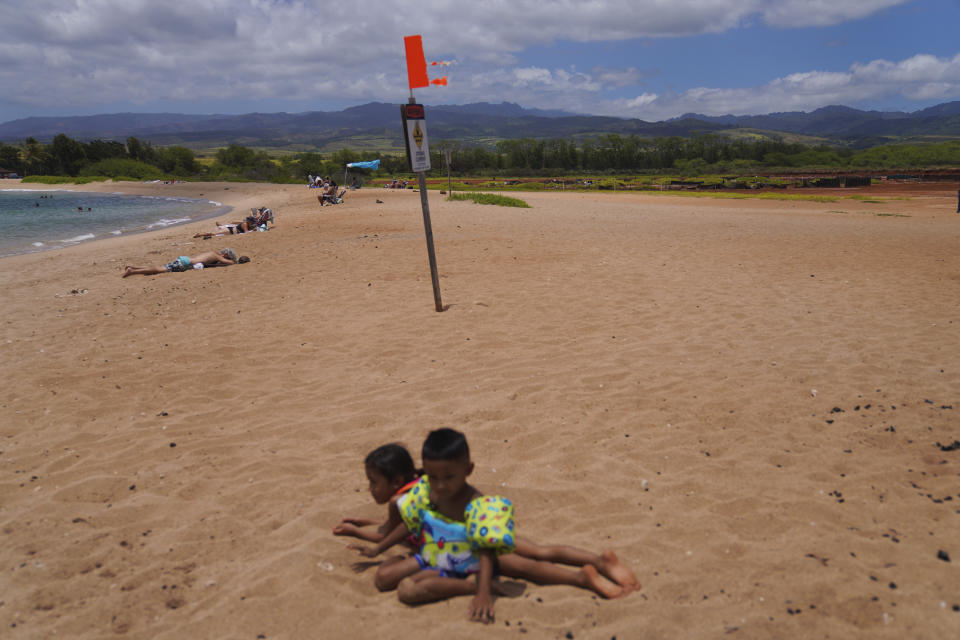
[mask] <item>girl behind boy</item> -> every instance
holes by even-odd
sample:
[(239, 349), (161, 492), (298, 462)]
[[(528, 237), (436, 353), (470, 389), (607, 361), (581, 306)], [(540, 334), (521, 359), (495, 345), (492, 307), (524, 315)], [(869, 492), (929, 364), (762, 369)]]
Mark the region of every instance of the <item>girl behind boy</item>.
[[(396, 506), (397, 499), (415, 484), (420, 474), (415, 468), (413, 460), (406, 448), (396, 442), (379, 447), (366, 456), (365, 469), (371, 495), (378, 505), (388, 504), (387, 520), (381, 522), (375, 519), (346, 517), (333, 529), (334, 535), (355, 537), (370, 542), (379, 542), (391, 531), (401, 524), (401, 519)], [(379, 523), (376, 529), (365, 528)]]

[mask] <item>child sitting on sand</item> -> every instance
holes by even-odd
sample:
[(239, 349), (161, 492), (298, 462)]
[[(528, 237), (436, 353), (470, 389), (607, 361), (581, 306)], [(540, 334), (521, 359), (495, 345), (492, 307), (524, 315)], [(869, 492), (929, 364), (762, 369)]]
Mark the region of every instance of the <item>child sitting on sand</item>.
[[(364, 462), (371, 495), (378, 505), (388, 504), (388, 512), (387, 519), (381, 523), (375, 519), (348, 517), (343, 519), (333, 530), (334, 535), (350, 536), (371, 542), (379, 542), (402, 522), (399, 512), (396, 506), (397, 500), (415, 485), (421, 474), (415, 468), (413, 460), (406, 448), (396, 442), (378, 447), (367, 456)], [(381, 525), (376, 529), (364, 528), (375, 524)]]
[[(404, 524), (395, 528), (372, 549), (353, 546), (364, 556), (375, 557), (411, 533), (420, 539), (419, 553), (410, 558), (395, 557), (382, 564), (376, 574), (376, 584), (382, 591), (397, 587), (399, 600), (408, 604), (424, 603), (461, 595), (474, 595), (469, 608), (470, 619), (489, 623), (494, 617), (492, 598), (494, 572), (510, 577), (526, 579), (539, 584), (564, 584), (589, 589), (606, 598), (615, 598), (639, 587), (633, 574), (610, 551), (598, 556), (569, 547), (543, 547), (539, 553), (557, 556), (552, 562), (519, 555), (520, 546), (514, 537), (513, 506), (508, 499), (497, 496), (485, 496), (465, 481), (474, 469), (466, 437), (458, 431), (444, 428), (432, 431), (424, 442), (422, 454), (424, 476), (396, 503)], [(559, 562), (581, 566), (578, 572), (552, 563)], [(476, 581), (465, 580), (468, 575), (476, 575)], [(532, 543), (523, 543), (534, 554)]]
[(237, 263), (249, 262), (249, 258), (245, 256), (238, 257), (235, 251), (231, 248), (225, 248), (216, 252), (207, 252), (193, 257), (181, 256), (175, 260), (165, 265), (137, 267), (128, 265), (124, 268), (123, 278), (133, 275), (151, 275), (169, 272), (181, 272), (198, 267), (194, 265), (207, 266), (213, 266), (221, 264), (230, 265)]

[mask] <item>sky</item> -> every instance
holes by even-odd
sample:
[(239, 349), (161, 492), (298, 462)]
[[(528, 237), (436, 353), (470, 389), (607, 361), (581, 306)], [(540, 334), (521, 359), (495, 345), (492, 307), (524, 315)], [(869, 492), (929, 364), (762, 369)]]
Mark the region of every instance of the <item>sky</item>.
[(35, 116), (67, 116), (125, 112), (211, 114), (333, 111), (374, 101), (400, 104), (409, 97), (402, 37), (421, 34), (427, 60), (454, 63), (430, 68), (431, 77), (447, 76), (448, 85), (416, 89), (415, 98), (426, 105), (508, 101), (527, 107), (658, 121), (689, 113), (742, 115), (812, 110), (835, 103), (862, 109), (913, 111), (960, 98), (960, 0), (497, 0), (447, 1), (354, 0), (338, 2), (311, 0), (0, 0), (0, 122)]

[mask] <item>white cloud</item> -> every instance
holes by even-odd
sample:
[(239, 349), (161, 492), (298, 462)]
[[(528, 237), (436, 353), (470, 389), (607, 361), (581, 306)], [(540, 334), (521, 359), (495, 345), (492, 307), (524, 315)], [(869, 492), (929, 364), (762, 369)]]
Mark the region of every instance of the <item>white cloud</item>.
[(779, 27), (825, 26), (862, 18), (884, 9), (904, 3), (904, 0), (805, 0), (801, 2), (764, 2), (760, 11), (766, 24)]
[[(58, 106), (64, 115), (116, 103), (152, 104), (182, 101), (185, 111), (196, 101), (244, 102), (297, 101), (303, 104), (403, 99), (407, 92), (401, 37), (421, 32), (428, 59), (457, 59), (461, 65), (448, 73), (451, 84), (440, 99), (450, 101), (511, 100), (525, 105), (597, 111), (602, 108), (628, 116), (640, 106), (725, 104), (737, 109), (762, 102), (765, 95), (806, 104), (831, 91), (826, 85), (840, 81), (822, 73), (796, 74), (757, 89), (694, 91), (674, 97), (663, 94), (651, 102), (646, 91), (637, 98), (602, 102), (604, 92), (635, 86), (643, 91), (647, 73), (632, 67), (599, 66), (585, 72), (524, 63), (520, 54), (531, 46), (565, 40), (596, 42), (715, 33), (759, 22), (780, 27), (833, 24), (859, 18), (908, 0), (535, 0), (478, 0), (468, 3), (428, 0), (413, 4), (396, 0), (355, 0), (339, 3), (317, 0), (181, 0), (159, 3), (149, 0), (35, 0), (4, 6), (4, 35), (0, 42), (0, 117), (15, 112), (21, 117), (32, 109)], [(952, 81), (933, 77), (923, 84), (909, 83), (911, 95), (949, 95)], [(841, 76), (889, 72), (881, 66), (872, 72), (868, 66)], [(919, 68), (931, 64), (918, 59)]]
[(640, 86), (649, 74), (633, 67), (623, 68), (594, 67), (589, 73), (600, 86), (611, 88), (618, 88), (634, 86)]
[(652, 101), (646, 93), (637, 98), (609, 101), (596, 112), (648, 120), (658, 120), (692, 112), (708, 115), (745, 115), (784, 111), (807, 111), (833, 104), (853, 106), (868, 101), (877, 101), (900, 95), (911, 100), (960, 99), (960, 54), (949, 59), (927, 55), (917, 55), (899, 62), (877, 60), (864, 64), (853, 64), (847, 72), (830, 72), (814, 71), (791, 74), (756, 87), (738, 88), (694, 88), (677, 94), (658, 96)]

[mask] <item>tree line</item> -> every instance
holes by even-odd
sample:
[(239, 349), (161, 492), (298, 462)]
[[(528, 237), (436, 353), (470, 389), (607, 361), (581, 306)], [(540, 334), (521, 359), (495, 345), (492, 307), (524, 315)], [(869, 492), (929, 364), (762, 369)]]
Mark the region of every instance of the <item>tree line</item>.
[[(284, 182), (302, 182), (308, 174), (333, 175), (344, 170), (346, 162), (375, 159), (376, 153), (360, 153), (344, 150), (331, 154), (305, 153), (275, 158), (266, 152), (235, 144), (219, 149), (208, 158), (197, 156), (193, 150), (179, 145), (156, 147), (149, 142), (130, 137), (124, 142), (97, 139), (85, 142), (72, 139), (64, 134), (59, 134), (47, 145), (29, 137), (18, 145), (0, 144), (0, 166), (23, 176), (37, 175), (82, 177), (86, 176), (141, 180), (178, 178), (208, 180), (234, 180)], [(397, 159), (397, 170), (402, 170)]]
[[(545, 176), (575, 173), (667, 173), (693, 175), (779, 170), (831, 169), (844, 170), (960, 166), (960, 140), (931, 144), (890, 144), (860, 150), (824, 145), (813, 146), (773, 139), (702, 135), (689, 138), (675, 137), (647, 138), (609, 134), (581, 140), (523, 138), (499, 141), (493, 146), (472, 145), (453, 140), (439, 140), (431, 145), (432, 175), (445, 175), (448, 155), (451, 175), (478, 175)], [(302, 182), (308, 174), (338, 177), (347, 163), (381, 158), (380, 176), (409, 173), (405, 155), (342, 150), (331, 153), (308, 152), (274, 157), (266, 152), (235, 144), (219, 149), (209, 157), (198, 157), (193, 150), (180, 145), (157, 147), (131, 136), (124, 142), (98, 139), (82, 142), (59, 133), (48, 145), (29, 137), (19, 145), (0, 144), (0, 166), (21, 175), (96, 176), (142, 180), (180, 178), (188, 179)]]
[(779, 170), (832, 169), (842, 170), (960, 166), (960, 140), (931, 144), (890, 144), (859, 150), (822, 144), (814, 146), (774, 139), (733, 138), (715, 135), (649, 138), (611, 134), (578, 141), (555, 139), (548, 140), (525, 138), (497, 142), (493, 150), (442, 140), (432, 152), (431, 164), (435, 168), (443, 166), (445, 152), (450, 151), (452, 170), (465, 174), (501, 173), (511, 175), (555, 175), (559, 173), (679, 173), (694, 175)]

